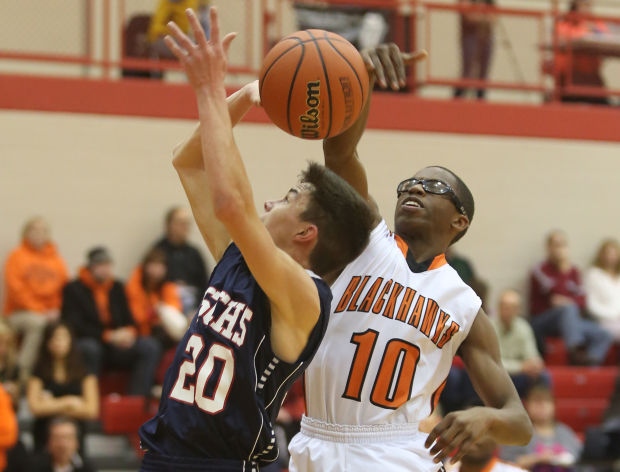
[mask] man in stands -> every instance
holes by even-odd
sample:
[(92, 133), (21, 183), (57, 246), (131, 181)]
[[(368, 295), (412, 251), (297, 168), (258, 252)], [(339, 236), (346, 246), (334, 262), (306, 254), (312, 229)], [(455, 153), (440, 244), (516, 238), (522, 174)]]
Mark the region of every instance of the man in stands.
[(549, 384), (549, 379), (544, 369), (544, 363), (537, 349), (534, 334), (528, 322), (520, 316), (522, 311), (522, 297), (516, 290), (507, 289), (500, 296), (498, 310), (498, 316), (491, 321), (497, 333), (500, 346), (502, 362), (513, 381), (518, 392), (521, 397), (525, 395), (530, 385), (539, 379)]
[(544, 354), (544, 338), (551, 336), (562, 337), (569, 352), (571, 363), (582, 365), (600, 365), (604, 360), (613, 338), (594, 321), (583, 318), (581, 312), (585, 305), (585, 293), (582, 286), (580, 272), (570, 261), (566, 235), (560, 231), (553, 231), (547, 238), (547, 259), (535, 267), (530, 276), (530, 306), (531, 322), (540, 352)]
[(108, 251), (102, 247), (96, 247), (88, 252), (87, 265), (80, 270), (78, 278), (65, 286), (63, 293), (62, 318), (73, 330), (77, 339), (77, 345), (83, 354), (88, 371), (98, 376), (104, 365), (116, 368), (129, 368), (132, 372), (128, 391), (129, 395), (147, 395), (150, 391), (155, 373), (161, 354), (160, 344), (150, 337), (139, 337), (129, 307), (123, 282), (114, 279), (112, 259)]
[(33, 472), (92, 472), (94, 469), (78, 454), (78, 427), (74, 420), (64, 417), (59, 417), (52, 420), (49, 427), (49, 437), (47, 447), (47, 452), (36, 459), (33, 468)]
[(207, 284), (207, 273), (205, 263), (198, 249), (187, 242), (191, 223), (191, 216), (186, 208), (180, 207), (174, 207), (167, 212), (165, 219), (165, 236), (154, 245), (166, 254), (167, 278), (177, 285), (183, 305), (183, 313), (192, 312), (196, 309)]

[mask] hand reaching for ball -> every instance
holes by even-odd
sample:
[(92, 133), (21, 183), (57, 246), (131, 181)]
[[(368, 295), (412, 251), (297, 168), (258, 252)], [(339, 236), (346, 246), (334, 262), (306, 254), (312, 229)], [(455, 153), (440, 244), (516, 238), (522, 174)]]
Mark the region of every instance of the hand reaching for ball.
[(187, 9), (186, 13), (195, 39), (195, 43), (172, 21), (168, 23), (170, 34), (164, 38), (166, 44), (184, 67), (189, 82), (196, 92), (206, 87), (223, 87), (224, 80), (227, 70), (228, 50), (237, 33), (229, 33), (221, 41), (218, 16), (216, 8), (212, 7), (210, 11), (211, 31), (211, 39), (207, 40), (203, 30), (195, 13), (191, 9)]
[(386, 89), (389, 85), (393, 90), (398, 90), (406, 85), (406, 66), (425, 59), (428, 55), (426, 51), (422, 50), (410, 53), (402, 52), (396, 44), (392, 43), (380, 44), (375, 48), (365, 49), (360, 52), (363, 58), (370, 76), (374, 76), (381, 87)]

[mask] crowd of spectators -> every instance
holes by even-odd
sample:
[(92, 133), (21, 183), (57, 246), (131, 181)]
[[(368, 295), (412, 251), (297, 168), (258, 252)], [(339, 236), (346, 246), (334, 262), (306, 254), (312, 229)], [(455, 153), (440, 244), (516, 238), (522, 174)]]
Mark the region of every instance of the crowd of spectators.
[[(99, 417), (99, 377), (104, 370), (128, 370), (129, 377), (126, 394), (146, 396), (151, 394), (156, 371), (163, 353), (176, 345), (181, 338), (207, 284), (207, 270), (200, 252), (188, 242), (190, 216), (186, 209), (174, 207), (165, 215), (165, 235), (151, 246), (125, 283), (115, 277), (113, 257), (105, 247), (97, 246), (88, 251), (85, 262), (73, 280), (69, 280), (68, 270), (51, 239), (48, 224), (41, 218), (31, 219), (25, 224), (20, 245), (8, 255), (5, 267), (5, 316), (0, 323), (0, 466), (13, 458), (30, 461), (31, 470), (48, 470), (56, 464), (66, 464), (68, 470), (92, 470), (84, 456), (84, 424)], [(509, 288), (500, 294), (497, 305), (489, 310), (498, 337), (502, 361), (532, 417), (536, 430), (535, 443), (522, 450), (507, 450), (507, 457), (525, 466), (558, 451), (559, 443), (566, 444), (562, 453), (567, 463), (579, 454), (579, 444), (565, 427), (555, 424), (550, 379), (543, 361), (548, 337), (560, 337), (568, 350), (570, 362), (577, 365), (601, 365), (612, 343), (620, 339), (620, 245), (612, 239), (602, 242), (582, 282), (581, 272), (571, 261), (567, 237), (562, 231), (552, 231), (546, 239), (546, 258), (532, 269), (529, 280), (529, 303), (525, 303), (519, 291)], [(441, 398), (443, 413), (464, 408), (479, 401), (467, 374), (457, 360), (451, 371)], [(23, 453), (25, 448), (19, 443), (11, 449), (16, 440), (15, 412), (23, 393), (33, 420), (33, 455)], [(467, 259), (452, 252), (446, 256), (465, 281), (473, 287), (486, 304), (487, 285), (476, 273)], [(292, 435), (300, 410), (289, 401), (281, 416), (283, 437)]]
[[(152, 245), (126, 282), (115, 277), (113, 259), (109, 250), (101, 245), (87, 251), (85, 262), (71, 281), (66, 265), (50, 237), (50, 228), (43, 218), (38, 217), (25, 222), (20, 245), (8, 255), (4, 269), (4, 316), (0, 317), (0, 470), (21, 471), (93, 471), (84, 455), (86, 422), (99, 419), (100, 399), (99, 377), (106, 371), (128, 371), (127, 389), (120, 394), (150, 396), (162, 352), (173, 347), (183, 335), (207, 285), (207, 268), (199, 251), (188, 242), (191, 219), (186, 209), (175, 207), (166, 214), (164, 236)], [(32, 421), (32, 452), (18, 440), (16, 414), (23, 397)]]

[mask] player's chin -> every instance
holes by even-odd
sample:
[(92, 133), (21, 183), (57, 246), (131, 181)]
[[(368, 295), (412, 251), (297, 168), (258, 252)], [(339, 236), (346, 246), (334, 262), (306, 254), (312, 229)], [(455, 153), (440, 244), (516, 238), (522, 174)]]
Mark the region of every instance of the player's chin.
[(409, 232), (410, 230), (419, 229), (424, 223), (426, 219), (423, 212), (412, 212), (400, 209), (396, 211), (394, 220), (395, 224), (395, 229), (397, 234), (402, 232), (405, 233)]

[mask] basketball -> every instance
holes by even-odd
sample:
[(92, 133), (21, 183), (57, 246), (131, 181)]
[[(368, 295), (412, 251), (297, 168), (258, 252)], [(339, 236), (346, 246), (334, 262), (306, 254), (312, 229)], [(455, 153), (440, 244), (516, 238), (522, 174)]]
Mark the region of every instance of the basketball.
[(259, 88), (262, 105), (270, 119), (279, 127), (292, 135), (306, 139), (321, 139), (336, 136), (350, 127), (356, 120), (364, 106), (369, 90), (368, 74), (362, 57), (352, 44), (339, 35), (323, 30), (314, 29), (297, 32), (283, 39), (274, 46), (265, 57), (259, 76)]

